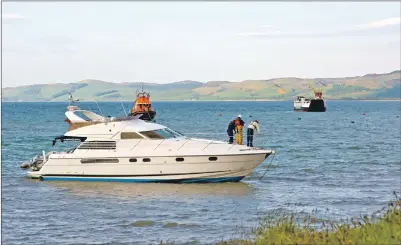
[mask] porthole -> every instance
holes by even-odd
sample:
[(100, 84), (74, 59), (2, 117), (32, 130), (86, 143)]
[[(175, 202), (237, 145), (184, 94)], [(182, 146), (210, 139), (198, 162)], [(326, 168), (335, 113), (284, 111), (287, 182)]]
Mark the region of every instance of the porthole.
[(209, 161), (217, 161), (218, 158), (216, 157), (209, 157)]
[(183, 162), (184, 160), (184, 158), (176, 158), (176, 161), (179, 162)]
[(133, 159), (129, 159), (129, 162), (137, 162), (137, 159), (135, 158)]
[(143, 162), (150, 162), (152, 160), (149, 158), (145, 158), (144, 157)]

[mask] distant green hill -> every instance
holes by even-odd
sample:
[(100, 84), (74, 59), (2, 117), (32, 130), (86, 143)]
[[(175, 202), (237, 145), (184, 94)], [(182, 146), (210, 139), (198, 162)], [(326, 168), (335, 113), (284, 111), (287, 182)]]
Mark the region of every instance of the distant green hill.
[[(323, 97), (329, 99), (401, 99), (401, 71), (398, 70), (387, 74), (368, 74), (363, 76), (340, 78), (326, 78), (304, 79), (290, 77), (265, 80), (247, 80), (240, 82), (218, 81), (212, 81), (205, 83), (194, 81), (183, 81), (165, 84), (144, 83), (145, 90), (150, 91), (152, 101), (169, 100), (292, 100), (296, 95), (313, 96), (313, 92), (309, 87), (309, 83), (314, 87), (323, 89)], [(134, 100), (136, 96), (136, 90), (141, 88), (142, 83), (113, 83), (97, 80), (88, 79), (74, 83), (64, 84), (60, 83), (3, 88), (2, 101), (67, 101), (69, 92), (72, 88), (74, 97), (84, 101), (107, 101)]]

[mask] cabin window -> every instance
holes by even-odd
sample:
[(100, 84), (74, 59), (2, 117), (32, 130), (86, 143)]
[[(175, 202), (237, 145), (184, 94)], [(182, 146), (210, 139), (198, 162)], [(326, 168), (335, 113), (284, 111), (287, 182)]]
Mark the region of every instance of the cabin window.
[(141, 132), (141, 134), (145, 135), (147, 138), (152, 139), (165, 139), (155, 131), (143, 131), (145, 132)]
[(184, 158), (176, 158), (176, 161), (179, 162), (183, 162), (184, 160)]
[(209, 157), (209, 161), (217, 161), (218, 158), (216, 157)]
[(90, 118), (81, 111), (74, 111), (74, 114), (79, 117), (88, 122), (92, 121), (92, 119)]
[(135, 132), (121, 132), (120, 136), (122, 140), (123, 139), (143, 139), (143, 137)]
[(131, 159), (129, 159), (129, 162), (137, 162), (137, 159), (135, 158)]
[(150, 162), (152, 160), (149, 158), (145, 158), (144, 157), (143, 162)]
[(119, 161), (118, 159), (114, 158), (103, 158), (105, 159), (97, 158), (93, 158), (89, 159), (81, 159), (81, 163), (84, 164), (101, 163), (118, 163)]

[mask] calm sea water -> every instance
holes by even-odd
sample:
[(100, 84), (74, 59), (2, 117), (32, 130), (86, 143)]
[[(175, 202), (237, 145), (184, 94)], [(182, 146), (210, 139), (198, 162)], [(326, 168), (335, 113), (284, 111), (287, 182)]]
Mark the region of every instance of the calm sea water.
[[(211, 184), (151, 184), (115, 183), (48, 182), (25, 179), (25, 172), (19, 168), (20, 163), (44, 151), (59, 150), (71, 147), (70, 143), (58, 143), (54, 149), (50, 144), (54, 136), (62, 135), (68, 127), (64, 120), (65, 103), (2, 103), (2, 240), (4, 244), (156, 244), (160, 239), (173, 241), (177, 244), (194, 241), (200, 244), (207, 244), (221, 240), (241, 236), (242, 232), (256, 225), (268, 213), (274, 211), (307, 213), (317, 208), (320, 216), (337, 219), (368, 214), (381, 209), (393, 198), (393, 191), (401, 192), (401, 147), (400, 102), (327, 101), (328, 111), (324, 113), (299, 113), (292, 111), (292, 102), (153, 102), (157, 112), (157, 122), (175, 129), (190, 136), (226, 140), (225, 132), (228, 122), (240, 113), (247, 123), (252, 119), (259, 119), (263, 135), (256, 138), (256, 145), (274, 149), (278, 152), (264, 179), (258, 180), (271, 161), (271, 156), (255, 170), (253, 174), (239, 183)], [(104, 115), (121, 115), (125, 113), (120, 103), (98, 103)], [(98, 110), (96, 103), (81, 103), (83, 109)], [(125, 108), (131, 107), (131, 103), (125, 103)]]

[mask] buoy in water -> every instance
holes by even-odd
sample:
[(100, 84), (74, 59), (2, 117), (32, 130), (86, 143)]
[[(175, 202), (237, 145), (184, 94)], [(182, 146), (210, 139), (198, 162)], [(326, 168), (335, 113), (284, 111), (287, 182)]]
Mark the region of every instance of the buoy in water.
[(301, 120), (300, 116), (299, 118), (298, 116), (298, 120)]
[(351, 121), (351, 123), (354, 123), (354, 121)]
[(218, 113), (218, 116), (222, 116), (221, 112), (219, 115)]
[(249, 115), (249, 117), (252, 117), (252, 115)]
[(366, 115), (366, 113), (361, 114), (364, 115)]

